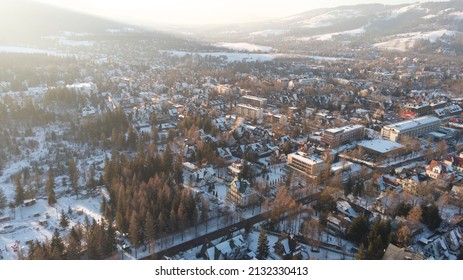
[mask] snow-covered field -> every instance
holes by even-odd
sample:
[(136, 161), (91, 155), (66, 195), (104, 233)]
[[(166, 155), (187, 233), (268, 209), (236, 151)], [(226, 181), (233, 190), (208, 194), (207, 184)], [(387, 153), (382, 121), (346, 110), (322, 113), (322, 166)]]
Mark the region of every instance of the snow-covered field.
[(13, 53), (33, 54), (44, 54), (58, 56), (63, 56), (64, 54), (57, 52), (48, 50), (33, 48), (28, 47), (12, 46), (4, 45), (0, 45), (0, 52)]
[(254, 37), (258, 37), (259, 36), (264, 37), (275, 36), (283, 34), (289, 30), (277, 29), (266, 29), (268, 30), (263, 30), (250, 33), (249, 35)]
[[(13, 156), (2, 171), (0, 178), (0, 187), (4, 192), (9, 202), (14, 202), (15, 196), (15, 187), (12, 177), (26, 168), (30, 168), (32, 162), (39, 163), (38, 167), (41, 171), (40, 188), (37, 198), (36, 203), (30, 206), (21, 206), (13, 208), (6, 207), (0, 216), (4, 218), (9, 217), (9, 221), (0, 222), (0, 258), (7, 259), (18, 259), (18, 252), (12, 248), (21, 248), (25, 254), (28, 248), (26, 242), (38, 240), (42, 242), (51, 237), (55, 228), (59, 227), (59, 222), (62, 210), (67, 213), (70, 208), (72, 213), (68, 214), (70, 221), (69, 228), (79, 222), (83, 223), (86, 215), (90, 221), (101, 219), (100, 209), (101, 195), (75, 197), (68, 194), (69, 185), (63, 186), (63, 179), (67, 179), (67, 175), (56, 174), (55, 179), (55, 191), (58, 202), (50, 207), (44, 194), (44, 186), (47, 177), (46, 173), (49, 167), (47, 163), (56, 153), (52, 152), (57, 149), (56, 143), (50, 142), (46, 135), (53, 132), (60, 138), (66, 129), (57, 123), (51, 123), (44, 127), (33, 128), (33, 136), (26, 137), (26, 140), (34, 141), (38, 143), (37, 147), (23, 149), (21, 156)], [(81, 151), (79, 156), (84, 156), (84, 158), (77, 161), (80, 175), (79, 185), (84, 187), (84, 175), (91, 164), (95, 164), (98, 175), (102, 169), (101, 165), (104, 160), (104, 154), (88, 154), (87, 159)], [(65, 148), (73, 154), (83, 148), (67, 141), (60, 141), (60, 148)], [(61, 231), (61, 236), (66, 236), (67, 230)]]
[(259, 45), (248, 43), (243, 42), (237, 43), (230, 43), (223, 42), (219, 43), (213, 44), (213, 46), (227, 48), (233, 50), (242, 51), (257, 52), (259, 51), (264, 52), (268, 52), (272, 50), (273, 49), (272, 47)]
[(355, 18), (355, 17), (360, 15), (360, 12), (355, 10), (335, 10), (316, 16), (304, 21), (301, 23), (303, 27), (310, 28), (316, 28), (325, 27), (333, 25), (333, 21), (345, 18)]
[(341, 32), (329, 33), (315, 36), (298, 38), (298, 40), (303, 41), (317, 40), (322, 41), (332, 40), (333, 38), (333, 36), (346, 35), (352, 35), (350, 36), (360, 35), (364, 33), (365, 33), (365, 27), (361, 27), (361, 28), (354, 29)]
[(275, 56), (271, 54), (261, 54), (239, 53), (217, 52), (198, 52), (198, 53), (179, 51), (165, 51), (163, 52), (168, 53), (174, 56), (181, 57), (188, 55), (198, 55), (202, 57), (206, 57), (208, 56), (218, 58), (222, 57), (228, 62), (236, 62), (238, 61), (251, 62), (262, 61), (260, 62), (268, 61), (272, 61)]
[(405, 51), (412, 47), (417, 40), (421, 39), (428, 40), (431, 42), (435, 42), (440, 39), (444, 36), (454, 36), (459, 32), (455, 31), (443, 29), (427, 32), (417, 32), (400, 34), (396, 37), (383, 42), (374, 44), (375, 47), (382, 49), (390, 50)]
[[(38, 199), (34, 205), (30, 206), (26, 206), (16, 207), (13, 213), (9, 213), (12, 219), (6, 222), (0, 223), (0, 258), (7, 259), (18, 259), (18, 252), (14, 250), (16, 246), (27, 253), (28, 246), (25, 242), (38, 240), (42, 242), (51, 238), (55, 228), (60, 228), (59, 226), (61, 211), (64, 211), (68, 216), (70, 220), (69, 228), (75, 225), (79, 222), (83, 225), (86, 215), (91, 223), (92, 219), (101, 220), (100, 207), (101, 196), (96, 196), (83, 199), (75, 199), (75, 197), (61, 197), (54, 206), (49, 206), (46, 199)], [(68, 230), (60, 232), (62, 236), (66, 234)], [(73, 213), (68, 214), (69, 207)]]

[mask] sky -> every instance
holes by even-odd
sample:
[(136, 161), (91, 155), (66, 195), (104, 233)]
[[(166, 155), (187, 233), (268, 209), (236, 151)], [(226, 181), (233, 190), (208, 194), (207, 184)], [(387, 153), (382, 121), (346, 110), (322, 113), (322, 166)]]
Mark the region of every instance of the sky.
[(414, 3), (419, 1), (413, 0), (161, 0), (48, 0), (32, 0), (88, 13), (133, 24), (151, 25), (153, 24), (186, 25), (221, 24), (253, 22), (289, 16), (314, 9), (356, 4), (381, 3), (391, 5), (395, 4)]

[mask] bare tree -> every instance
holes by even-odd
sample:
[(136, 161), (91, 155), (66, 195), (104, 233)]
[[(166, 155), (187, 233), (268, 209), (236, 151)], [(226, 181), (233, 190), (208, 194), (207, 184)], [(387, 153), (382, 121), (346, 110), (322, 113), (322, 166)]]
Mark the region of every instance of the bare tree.
[(411, 233), (410, 230), (408, 226), (405, 225), (403, 226), (397, 230), (396, 237), (397, 235), (397, 241), (404, 246), (408, 246), (409, 245)]

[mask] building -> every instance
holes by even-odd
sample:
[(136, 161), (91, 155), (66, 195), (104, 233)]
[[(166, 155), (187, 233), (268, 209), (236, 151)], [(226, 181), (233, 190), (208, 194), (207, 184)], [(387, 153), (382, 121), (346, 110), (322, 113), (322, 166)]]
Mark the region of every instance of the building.
[(245, 104), (251, 105), (251, 106), (259, 108), (265, 108), (267, 105), (267, 99), (250, 95), (246, 95), (242, 97), (242, 102)]
[(371, 156), (378, 157), (386, 158), (387, 157), (391, 157), (405, 153), (405, 147), (399, 143), (387, 140), (377, 139), (373, 140), (367, 140), (359, 142), (356, 146), (363, 148), (365, 152)]
[(235, 110), (238, 115), (251, 119), (262, 120), (263, 118), (263, 112), (262, 108), (254, 107), (249, 105), (243, 104), (237, 104)]
[(448, 166), (439, 161), (434, 160), (433, 159), (427, 167), (426, 165), (426, 174), (430, 177), (434, 179), (448, 179), (451, 174), (453, 173), (453, 168), (450, 166)]
[(322, 138), (322, 142), (328, 145), (333, 148), (335, 148), (341, 145), (349, 143), (355, 141), (363, 139), (364, 135), (364, 127), (361, 125), (349, 125), (344, 127), (336, 128), (326, 129), (323, 134)]
[(251, 204), (256, 194), (252, 189), (248, 181), (237, 177), (235, 177), (233, 181), (230, 183), (226, 199), (230, 202), (237, 206), (241, 207), (245, 207)]
[(398, 247), (390, 243), (385, 251), (385, 252), (382, 259), (385, 260), (423, 260), (424, 256), (420, 253), (419, 253), (413, 251), (409, 248), (404, 248)]
[(431, 132), (438, 130), (441, 124), (441, 122), (438, 118), (430, 116), (426, 116), (417, 118), (389, 125), (384, 126), (381, 131), (382, 138), (393, 141), (397, 142), (401, 136), (406, 135), (413, 137), (418, 137)]
[(317, 176), (323, 169), (324, 165), (324, 161), (321, 159), (313, 156), (309, 156), (308, 154), (301, 152), (296, 152), (288, 155), (287, 162), (287, 166), (296, 170), (306, 175)]

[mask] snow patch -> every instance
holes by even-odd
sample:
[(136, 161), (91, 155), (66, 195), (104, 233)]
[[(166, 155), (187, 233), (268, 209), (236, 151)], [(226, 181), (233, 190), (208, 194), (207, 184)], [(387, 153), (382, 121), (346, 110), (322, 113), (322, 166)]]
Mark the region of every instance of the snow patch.
[(258, 31), (250, 33), (250, 36), (256, 37), (259, 36), (263, 37), (276, 36), (281, 35), (288, 31), (288, 30), (271, 29), (267, 29), (267, 30)]
[(227, 48), (232, 50), (243, 51), (255, 52), (256, 51), (268, 52), (272, 50), (273, 49), (272, 47), (259, 45), (242, 42), (236, 43), (230, 43), (223, 42), (219, 43), (213, 44), (213, 46)]
[(311, 18), (302, 22), (303, 27), (310, 28), (316, 28), (325, 27), (333, 25), (333, 21), (342, 19), (353, 18), (360, 15), (360, 12), (356, 10), (334, 10)]
[(63, 56), (63, 54), (56, 52), (47, 50), (32, 48), (27, 47), (11, 46), (0, 45), (0, 52), (13, 53), (33, 54), (44, 54), (58, 56)]
[(414, 45), (417, 40), (421, 39), (428, 40), (433, 43), (440, 39), (444, 36), (455, 36), (458, 32), (444, 29), (441, 30), (426, 32), (417, 32), (400, 34), (393, 38), (387, 41), (375, 44), (374, 45), (375, 47), (383, 49), (402, 51), (406, 51)]
[(307, 37), (300, 38), (297, 40), (304, 41), (316, 40), (323, 41), (332, 40), (333, 38), (333, 36), (345, 35), (349, 35), (353, 36), (358, 35), (365, 33), (365, 27), (361, 27), (361, 28), (350, 30), (340, 32), (330, 33), (319, 35)]

